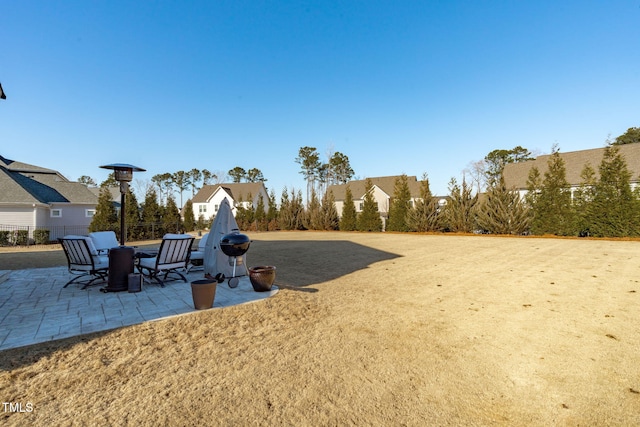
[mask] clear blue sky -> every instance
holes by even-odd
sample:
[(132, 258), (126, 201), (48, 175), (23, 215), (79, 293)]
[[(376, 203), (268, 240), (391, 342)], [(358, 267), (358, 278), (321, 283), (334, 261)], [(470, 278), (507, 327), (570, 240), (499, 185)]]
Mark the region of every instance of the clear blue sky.
[(607, 136), (615, 137), (640, 124), (640, 0), (434, 1), (214, 1), (18, 1), (0, 0), (0, 79), (8, 98), (0, 103), (0, 156), (58, 170), (71, 180), (86, 174), (101, 182), (109, 173), (98, 166), (107, 163), (128, 163), (148, 169), (134, 178), (150, 179), (155, 174), (195, 168), (226, 172), (236, 166), (260, 169), (279, 198), (283, 188), (306, 189), (296, 157), (302, 146), (315, 146), (325, 162), (328, 150), (346, 153), (358, 178), (403, 174), (429, 176), (433, 193), (446, 195), (449, 179), (462, 177), (463, 168), (495, 149), (520, 145), (543, 154), (556, 142), (563, 152), (604, 146)]

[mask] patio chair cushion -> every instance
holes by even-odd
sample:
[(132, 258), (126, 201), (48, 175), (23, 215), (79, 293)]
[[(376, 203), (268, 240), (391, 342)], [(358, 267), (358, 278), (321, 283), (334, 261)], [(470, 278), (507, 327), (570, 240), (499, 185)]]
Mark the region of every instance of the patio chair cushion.
[(198, 250), (196, 251), (192, 251), (191, 254), (190, 259), (193, 260), (202, 260), (204, 259), (204, 255), (207, 237), (208, 237), (208, 233), (205, 233), (201, 238), (198, 244)]
[(192, 236), (188, 234), (176, 234), (168, 233), (163, 236), (163, 239), (184, 239), (191, 238)]
[(99, 232), (95, 232), (89, 233), (89, 236), (93, 241), (95, 248), (100, 252), (107, 252), (111, 249), (120, 246), (116, 236), (115, 232), (111, 231), (101, 231)]

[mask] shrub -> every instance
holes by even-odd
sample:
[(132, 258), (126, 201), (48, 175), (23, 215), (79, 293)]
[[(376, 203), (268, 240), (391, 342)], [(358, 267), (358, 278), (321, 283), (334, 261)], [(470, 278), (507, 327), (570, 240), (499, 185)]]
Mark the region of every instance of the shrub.
[(34, 238), (35, 244), (48, 244), (49, 242), (50, 231), (47, 229), (36, 229), (33, 234)]

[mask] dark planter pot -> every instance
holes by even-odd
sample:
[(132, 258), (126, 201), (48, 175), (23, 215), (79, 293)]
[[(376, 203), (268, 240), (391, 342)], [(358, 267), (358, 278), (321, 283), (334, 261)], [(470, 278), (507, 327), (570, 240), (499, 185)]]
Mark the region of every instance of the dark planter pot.
[(195, 309), (200, 310), (212, 308), (214, 302), (217, 285), (217, 281), (205, 279), (206, 280), (198, 280), (191, 282), (192, 294)]
[(270, 291), (275, 280), (276, 274), (276, 266), (257, 266), (249, 268), (249, 275), (250, 281), (253, 287), (256, 292), (261, 292)]

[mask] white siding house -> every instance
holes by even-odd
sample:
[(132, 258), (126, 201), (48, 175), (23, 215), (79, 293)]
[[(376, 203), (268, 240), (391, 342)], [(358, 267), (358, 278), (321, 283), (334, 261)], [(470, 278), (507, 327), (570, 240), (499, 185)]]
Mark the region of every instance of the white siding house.
[(244, 208), (257, 207), (259, 202), (260, 197), (262, 197), (266, 212), (268, 209), (269, 196), (263, 182), (257, 183), (234, 183), (210, 185), (203, 186), (194, 197), (192, 202), (195, 219), (196, 221), (201, 214), (204, 219), (208, 221), (214, 218), (222, 201), (227, 198), (231, 207), (232, 213), (235, 217), (238, 207), (242, 205)]
[(37, 229), (49, 230), (49, 240), (53, 240), (66, 234), (84, 234), (87, 230), (97, 203), (97, 197), (83, 184), (69, 181), (57, 171), (10, 160), (0, 156), (0, 231), (8, 231), (27, 230), (29, 237), (33, 239), (33, 231)]

